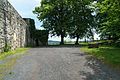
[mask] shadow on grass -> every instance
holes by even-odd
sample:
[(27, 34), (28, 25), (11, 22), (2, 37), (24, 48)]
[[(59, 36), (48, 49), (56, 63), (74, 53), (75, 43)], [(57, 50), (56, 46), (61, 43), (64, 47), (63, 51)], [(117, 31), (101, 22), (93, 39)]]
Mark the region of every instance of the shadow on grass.
[(98, 59), (102, 60), (103, 61), (107, 64), (113, 67), (119, 68), (120, 70), (120, 48), (108, 47), (101, 47), (99, 48), (89, 48), (91, 49), (87, 48), (82, 48), (82, 52), (83, 51), (94, 56)]
[[(104, 63), (103, 60), (95, 58), (96, 55), (97, 56), (99, 56), (104, 57), (108, 59), (112, 57), (111, 56), (115, 57), (111, 54), (117, 54), (117, 53), (113, 53), (110, 51), (114, 51), (114, 50), (117, 52), (120, 50), (119, 49), (113, 48), (99, 48), (97, 49), (94, 51), (93, 51), (95, 56), (88, 54), (82, 53), (83, 52), (79, 53), (72, 53), (76, 56), (82, 56), (86, 57), (86, 61), (84, 65), (84, 69), (80, 71), (79, 72), (80, 76), (82, 76), (82, 80), (120, 80), (120, 70), (118, 70)], [(108, 56), (111, 55), (110, 57)], [(117, 51), (116, 50), (118, 50), (118, 51)]]
[(90, 57), (90, 56), (86, 58), (87, 61), (84, 66), (87, 67), (88, 67), (92, 70), (90, 72), (84, 71), (84, 70), (79, 72), (80, 74), (80, 75), (84, 76), (83, 79), (84, 80), (119, 80), (120, 78), (120, 72), (115, 70), (115, 69), (110, 68), (110, 67), (105, 65), (100, 61), (94, 58), (95, 57)]

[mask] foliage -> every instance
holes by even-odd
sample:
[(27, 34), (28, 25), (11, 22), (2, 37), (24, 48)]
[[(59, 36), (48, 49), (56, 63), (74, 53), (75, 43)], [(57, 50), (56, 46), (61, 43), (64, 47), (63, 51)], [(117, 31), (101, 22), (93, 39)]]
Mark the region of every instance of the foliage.
[(104, 1), (99, 1), (97, 5), (99, 9), (98, 17), (99, 15), (98, 19), (99, 17), (99, 29), (102, 37), (107, 39), (111, 39), (115, 41), (117, 41), (120, 37), (120, 14), (119, 16), (120, 12), (120, 1), (118, 0), (102, 0)]
[(91, 33), (91, 28), (92, 30), (94, 26), (92, 24), (94, 20), (93, 19), (92, 11), (89, 5), (90, 5), (90, 1), (92, 0), (85, 1), (87, 0), (80, 1), (82, 0), (73, 0), (71, 6), (72, 4), (72, 19), (73, 17), (72, 22), (72, 26), (70, 27), (72, 27), (70, 32), (69, 33), (71, 37), (71, 38), (75, 38), (76, 37), (77, 38), (76, 43), (77, 45), (78, 43), (79, 38), (83, 38), (87, 33), (89, 34), (90, 33), (91, 35), (90, 31)]
[(20, 48), (18, 49), (17, 49), (13, 51), (4, 52), (0, 54), (0, 59), (3, 59), (8, 56), (11, 55), (18, 53), (21, 53), (27, 50), (27, 48)]
[(100, 0), (92, 2), (94, 1), (92, 0), (55, 0), (42, 0), (41, 4), (40, 6), (35, 8), (34, 13), (37, 14), (38, 19), (43, 22), (43, 27), (48, 30), (54, 35), (61, 36), (61, 43), (64, 43), (64, 36), (65, 38), (68, 34), (72, 37), (70, 38), (77, 38), (76, 43), (77, 45), (78, 43), (79, 38), (87, 37), (88, 38), (94, 39), (94, 35), (96, 30), (99, 32), (101, 39), (107, 39), (115, 41), (115, 42), (120, 39), (120, 2), (119, 0)]
[[(0, 61), (1, 59), (2, 63), (0, 63), (0, 80), (4, 80), (5, 75), (6, 77), (6, 72), (7, 74), (10, 70), (11, 72), (11, 70), (15, 64), (17, 60), (17, 59), (21, 57), (21, 55), (11, 56), (13, 57), (7, 58), (6, 57), (17, 53), (18, 54), (19, 53), (20, 54), (26, 51), (28, 49), (26, 48), (20, 48), (14, 51), (5, 52), (1, 54), (0, 55)], [(8, 73), (11, 74), (13, 74), (13, 72)], [(6, 60), (3, 60), (4, 59)]]
[(35, 8), (34, 13), (37, 14), (38, 19), (42, 22), (43, 22), (43, 26), (45, 29), (50, 31), (53, 35), (54, 37), (54, 35), (61, 36), (61, 44), (64, 44), (64, 37), (66, 37), (68, 33), (69, 33), (71, 37), (75, 38), (76, 37), (78, 38), (77, 41), (78, 44), (78, 39), (83, 37), (89, 29), (87, 28), (93, 25), (91, 25), (91, 24), (93, 20), (92, 19), (91, 10), (88, 5), (89, 5), (91, 0), (87, 1), (89, 0), (82, 0), (84, 1), (78, 0), (42, 0), (41, 4), (40, 6)]
[(43, 27), (47, 30), (48, 30), (54, 35), (61, 36), (61, 44), (64, 44), (64, 37), (66, 36), (67, 28), (69, 27), (68, 24), (69, 26), (69, 21), (68, 21), (70, 17), (68, 14), (70, 14), (69, 6), (66, 5), (68, 5), (67, 0), (42, 0), (41, 5), (41, 6), (35, 8), (35, 9), (34, 13), (37, 14), (39, 20), (43, 22)]
[(6, 43), (5, 42), (4, 52), (6, 52), (10, 51), (11, 47), (11, 46)]
[(120, 68), (120, 53), (119, 55), (120, 51), (120, 48), (110, 47), (106, 47), (94, 48), (88, 49), (90, 48), (84, 47), (82, 48), (81, 49), (81, 50), (87, 53), (92, 55), (106, 63), (112, 65), (110, 66), (115, 66)]
[(30, 21), (30, 25), (29, 29), (30, 33), (30, 37), (34, 39), (35, 33), (36, 28), (35, 30), (35, 24), (34, 20), (31, 19)]
[[(36, 40), (40, 41), (41, 43), (41, 45), (47, 45), (46, 42), (48, 42), (48, 33), (50, 33), (46, 30), (36, 30), (34, 34), (35, 34), (34, 37)], [(38, 43), (37, 45), (39, 45), (39, 42)]]

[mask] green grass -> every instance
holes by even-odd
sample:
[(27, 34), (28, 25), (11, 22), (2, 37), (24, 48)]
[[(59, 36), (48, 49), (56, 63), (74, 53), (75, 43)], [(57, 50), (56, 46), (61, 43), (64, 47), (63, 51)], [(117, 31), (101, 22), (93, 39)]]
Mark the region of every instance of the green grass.
[(0, 53), (0, 60), (3, 59), (8, 56), (18, 53), (22, 53), (27, 50), (29, 49), (27, 48), (19, 48), (13, 51), (6, 52)]
[[(0, 54), (0, 60), (5, 62), (3, 63), (1, 63), (0, 66), (0, 80), (5, 80), (3, 79), (5, 75), (11, 75), (12, 77), (13, 73), (11, 72), (10, 71), (16, 63), (17, 59), (19, 59), (22, 55), (23, 54), (29, 49), (27, 48), (20, 48), (14, 51), (5, 52)], [(18, 55), (8, 58), (6, 58), (7, 56), (14, 55), (14, 54), (18, 54)]]
[(86, 53), (90, 54), (94, 56), (98, 59), (102, 60), (103, 62), (107, 63), (107, 64), (120, 69), (120, 48), (110, 47), (106, 47), (94, 48), (90, 48), (84, 47), (80, 49)]
[(88, 46), (89, 43), (87, 42), (80, 42), (79, 44), (83, 46)]
[(101, 43), (111, 43), (113, 41), (111, 40), (96, 40), (92, 42), (79, 42), (79, 44), (84, 46), (88, 46), (88, 44), (92, 44)]

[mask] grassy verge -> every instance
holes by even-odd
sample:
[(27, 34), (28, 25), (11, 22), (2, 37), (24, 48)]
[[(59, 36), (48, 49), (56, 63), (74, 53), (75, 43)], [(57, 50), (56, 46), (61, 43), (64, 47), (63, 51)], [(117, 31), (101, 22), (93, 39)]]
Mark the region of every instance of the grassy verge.
[[(4, 80), (4, 78), (7, 74), (8, 75), (12, 76), (14, 74), (11, 72), (10, 71), (16, 63), (17, 59), (21, 57), (21, 54), (23, 54), (29, 49), (27, 48), (20, 48), (14, 51), (5, 52), (0, 54), (0, 59), (2, 63), (0, 63), (0, 80)], [(14, 57), (6, 58), (7, 56), (14, 55), (15, 54), (19, 54), (15, 56)]]
[(94, 48), (88, 49), (90, 48), (84, 47), (80, 49), (82, 50), (82, 51), (86, 53), (90, 54), (96, 57), (96, 58), (101, 60), (109, 65), (111, 65), (113, 67), (119, 68), (120, 70), (120, 48), (110, 47), (106, 47)]
[(13, 51), (6, 52), (0, 53), (0, 60), (3, 59), (8, 56), (18, 53), (22, 53), (26, 51), (27, 50), (29, 49), (27, 48), (19, 48)]

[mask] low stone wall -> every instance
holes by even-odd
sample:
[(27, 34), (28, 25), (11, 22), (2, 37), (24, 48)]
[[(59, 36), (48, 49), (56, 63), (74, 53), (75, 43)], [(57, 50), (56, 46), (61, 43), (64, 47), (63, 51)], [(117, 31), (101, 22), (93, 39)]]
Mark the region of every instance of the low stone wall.
[(12, 50), (13, 50), (20, 47), (24, 47), (26, 44), (26, 29), (27, 25), (26, 23), (16, 10), (14, 8), (7, 0), (0, 0), (0, 52), (3, 52), (5, 48), (9, 48), (8, 47)]

